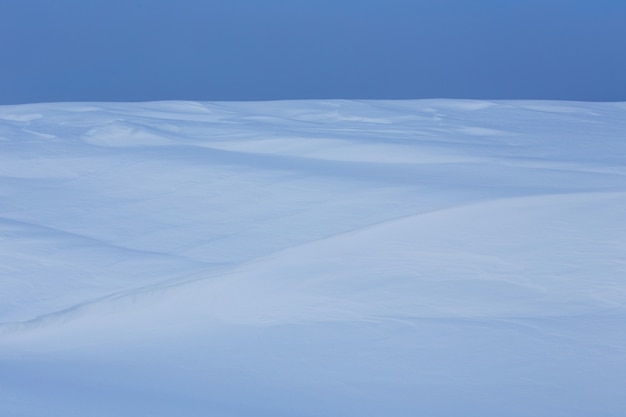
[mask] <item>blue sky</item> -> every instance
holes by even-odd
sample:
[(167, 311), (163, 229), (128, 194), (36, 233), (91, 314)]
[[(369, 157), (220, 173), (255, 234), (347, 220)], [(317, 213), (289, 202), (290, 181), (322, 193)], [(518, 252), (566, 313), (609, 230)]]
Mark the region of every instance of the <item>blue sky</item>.
[(0, 5), (0, 104), (52, 101), (132, 101), (182, 99), (203, 100), (255, 100), (325, 98), (378, 98), (395, 99), (445, 97), (449, 98), (544, 99), (626, 101), (626, 0), (145, 0), (1, 0)]

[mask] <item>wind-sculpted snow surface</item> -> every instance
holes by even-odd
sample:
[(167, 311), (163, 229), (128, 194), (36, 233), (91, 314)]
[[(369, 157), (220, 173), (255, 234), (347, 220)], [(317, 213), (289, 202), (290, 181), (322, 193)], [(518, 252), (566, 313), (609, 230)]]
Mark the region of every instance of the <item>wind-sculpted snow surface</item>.
[(195, 102), (38, 104), (0, 107), (0, 415), (27, 417), (116, 416), (484, 416), (622, 416), (626, 406), (623, 388), (626, 384), (626, 103), (430, 100), (408, 101), (326, 101), (245, 102), (241, 103)]

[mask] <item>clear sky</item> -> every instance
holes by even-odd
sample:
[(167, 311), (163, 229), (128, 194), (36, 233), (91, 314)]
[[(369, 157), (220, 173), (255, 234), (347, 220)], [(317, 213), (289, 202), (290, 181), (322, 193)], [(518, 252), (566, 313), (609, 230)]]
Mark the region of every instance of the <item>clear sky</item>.
[(203, 100), (249, 100), (329, 98), (429, 98), (554, 99), (608, 101), (626, 101), (626, 0), (0, 0), (0, 104), (52, 101), (135, 101), (180, 99)]

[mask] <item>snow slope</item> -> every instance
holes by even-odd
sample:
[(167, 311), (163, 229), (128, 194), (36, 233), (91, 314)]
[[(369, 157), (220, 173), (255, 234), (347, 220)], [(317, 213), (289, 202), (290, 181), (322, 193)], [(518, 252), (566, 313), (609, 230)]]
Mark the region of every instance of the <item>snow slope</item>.
[(622, 416), (626, 406), (622, 388), (626, 383), (626, 103), (435, 100), (401, 101), (317, 101), (195, 103), (191, 102), (38, 104), (0, 107), (0, 416), (38, 416)]

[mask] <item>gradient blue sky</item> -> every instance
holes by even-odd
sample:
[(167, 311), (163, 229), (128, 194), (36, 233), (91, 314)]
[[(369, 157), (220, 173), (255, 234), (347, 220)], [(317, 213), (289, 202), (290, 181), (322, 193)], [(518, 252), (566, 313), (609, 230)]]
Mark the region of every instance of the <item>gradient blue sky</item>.
[(0, 104), (52, 101), (132, 101), (182, 99), (203, 100), (252, 100), (326, 98), (429, 98), (554, 99), (608, 101), (626, 101), (626, 0), (0, 0)]

